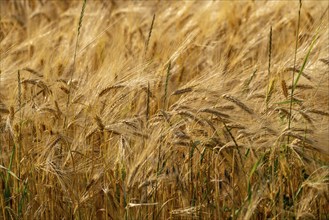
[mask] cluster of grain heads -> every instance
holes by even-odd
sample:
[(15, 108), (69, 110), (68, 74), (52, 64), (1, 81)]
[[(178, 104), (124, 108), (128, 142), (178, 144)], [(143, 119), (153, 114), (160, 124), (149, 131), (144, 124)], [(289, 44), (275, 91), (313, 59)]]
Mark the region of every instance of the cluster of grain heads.
[(279, 1), (262, 4), (255, 2), (145, 2), (81, 1), (37, 1), (21, 2), (1, 2), (1, 4), (0, 35), (1, 48), (0, 103), (0, 219), (241, 219), (265, 219), (269, 218), (290, 219), (328, 219), (328, 115), (328, 69), (327, 38), (327, 2), (302, 2), (295, 2), (296, 8), (287, 7), (287, 3)]

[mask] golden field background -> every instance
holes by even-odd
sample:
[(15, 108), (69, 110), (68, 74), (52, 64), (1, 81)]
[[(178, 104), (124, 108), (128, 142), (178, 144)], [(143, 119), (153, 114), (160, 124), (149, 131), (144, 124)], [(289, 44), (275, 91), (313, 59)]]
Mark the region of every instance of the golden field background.
[(22, 1), (1, 1), (0, 40), (0, 219), (329, 219), (329, 206), (329, 18), (328, 1), (279, 1), (67, 1)]

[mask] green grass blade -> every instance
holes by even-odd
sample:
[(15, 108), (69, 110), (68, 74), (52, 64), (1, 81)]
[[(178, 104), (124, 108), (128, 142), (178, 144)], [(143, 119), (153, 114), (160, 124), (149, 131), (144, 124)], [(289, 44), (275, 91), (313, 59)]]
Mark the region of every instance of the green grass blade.
[(306, 66), (307, 62), (309, 59), (310, 54), (313, 49), (314, 46), (318, 38), (318, 34), (317, 32), (315, 36), (314, 36), (308, 51), (306, 57), (305, 57), (303, 62), (302, 67), (301, 67), (296, 79), (295, 80), (293, 87), (294, 91), (295, 90), (299, 80)]

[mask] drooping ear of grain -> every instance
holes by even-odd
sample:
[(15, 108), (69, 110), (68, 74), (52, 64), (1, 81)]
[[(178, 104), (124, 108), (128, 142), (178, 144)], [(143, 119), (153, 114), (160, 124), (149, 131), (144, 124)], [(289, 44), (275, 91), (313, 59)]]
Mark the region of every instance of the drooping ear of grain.
[(227, 100), (235, 104), (245, 111), (250, 114), (253, 114), (254, 113), (252, 109), (249, 108), (243, 103), (236, 98), (230, 95), (226, 94), (225, 93), (222, 97)]
[(288, 91), (287, 86), (285, 80), (281, 80), (281, 86), (282, 92), (286, 99), (287, 97), (288, 99)]

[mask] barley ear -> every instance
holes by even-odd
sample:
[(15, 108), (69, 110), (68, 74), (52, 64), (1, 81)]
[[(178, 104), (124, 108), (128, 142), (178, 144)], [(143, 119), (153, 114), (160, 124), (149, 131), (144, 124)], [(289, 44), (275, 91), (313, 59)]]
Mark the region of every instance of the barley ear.
[(164, 101), (164, 109), (168, 108), (167, 107), (167, 93), (170, 75), (171, 66), (171, 62), (170, 60), (168, 66), (167, 71), (165, 85)]
[(152, 33), (153, 28), (156, 15), (154, 13), (152, 20), (152, 21), (149, 32), (148, 37), (145, 43), (145, 55), (146, 55), (148, 48)]
[(281, 82), (281, 86), (283, 94), (287, 99), (288, 97), (288, 91), (287, 86), (285, 80), (282, 80)]

